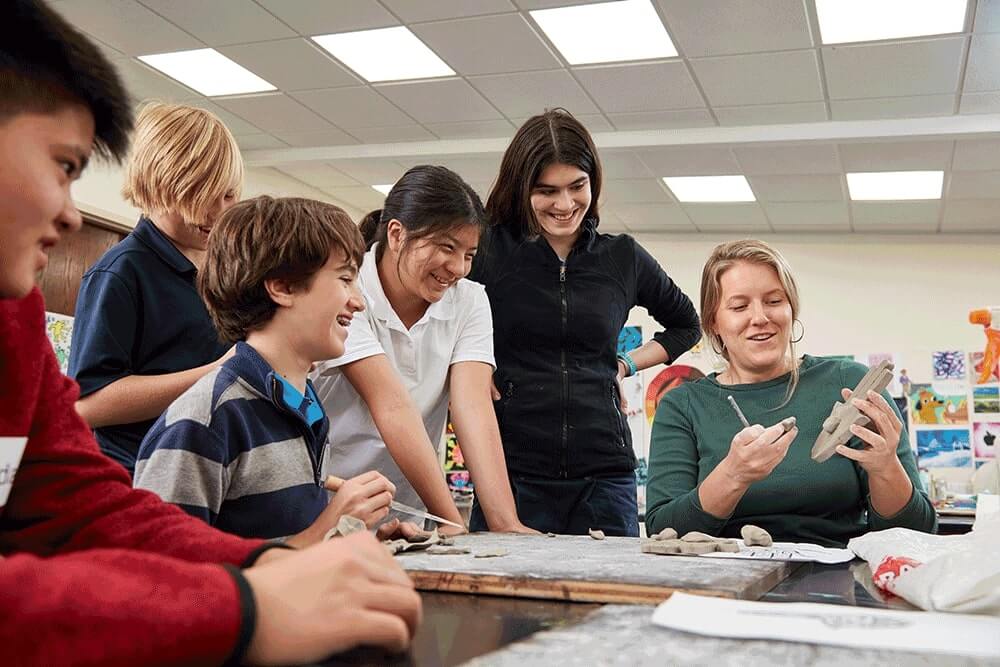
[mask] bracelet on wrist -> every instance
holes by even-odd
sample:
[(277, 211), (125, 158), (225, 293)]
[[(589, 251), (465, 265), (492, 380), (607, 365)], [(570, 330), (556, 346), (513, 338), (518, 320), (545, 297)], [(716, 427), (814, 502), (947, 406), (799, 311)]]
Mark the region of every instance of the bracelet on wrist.
[(616, 356), (626, 367), (626, 373), (625, 377), (630, 377), (634, 375), (638, 372), (637, 366), (632, 358), (626, 351)]

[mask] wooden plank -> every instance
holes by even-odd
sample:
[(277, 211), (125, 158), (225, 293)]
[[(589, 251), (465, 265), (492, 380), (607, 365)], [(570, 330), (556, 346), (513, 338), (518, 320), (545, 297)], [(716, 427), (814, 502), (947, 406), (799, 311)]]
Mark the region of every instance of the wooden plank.
[[(641, 553), (639, 538), (609, 538), (600, 541), (580, 536), (552, 537), (482, 533), (457, 537), (455, 545), (467, 547), (473, 552), (466, 555), (432, 555), (420, 552), (401, 554), (397, 557), (419, 590), (606, 603), (653, 604), (663, 601), (676, 591), (740, 599), (756, 600), (788, 576), (799, 564), (781, 562), (654, 555)], [(497, 549), (507, 550), (508, 556), (476, 559), (474, 554)]]

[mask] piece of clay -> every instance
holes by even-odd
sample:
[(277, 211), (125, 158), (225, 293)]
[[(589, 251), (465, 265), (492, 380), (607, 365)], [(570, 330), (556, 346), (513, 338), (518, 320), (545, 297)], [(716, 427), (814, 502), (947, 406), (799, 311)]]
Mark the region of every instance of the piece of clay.
[[(818, 463), (824, 462), (833, 456), (838, 445), (846, 444), (853, 436), (849, 428), (853, 425), (865, 426), (870, 422), (869, 418), (850, 402), (846, 404), (838, 401), (833, 406), (830, 414), (823, 423), (823, 427), (811, 450), (811, 458)], [(869, 370), (853, 390), (851, 396), (866, 399), (869, 391), (882, 392), (892, 380), (894, 365), (886, 360)]]
[(367, 530), (367, 528), (364, 522), (352, 516), (344, 515), (338, 521), (337, 525), (329, 530), (324, 536), (325, 541), (337, 536), (345, 536), (350, 534)]
[(446, 546), (439, 544), (427, 548), (426, 553), (433, 555), (456, 555), (469, 554), (471, 550), (465, 547), (450, 546)]
[(740, 546), (736, 542), (730, 541), (721, 541), (716, 544), (716, 550), (720, 552), (735, 553), (740, 553)]
[(748, 524), (742, 527), (740, 534), (747, 546), (771, 546), (773, 543), (771, 535), (765, 530), (756, 526)]
[(452, 546), (455, 542), (453, 537), (442, 537), (439, 542), (439, 545), (444, 546)]
[(717, 544), (715, 541), (709, 542), (686, 542), (682, 541), (680, 545), (680, 552), (683, 554), (695, 554), (699, 555), (709, 553), (716, 551)]
[(698, 531), (691, 531), (680, 538), (683, 542), (690, 543), (714, 543), (717, 538)]
[(589, 536), (596, 540), (605, 540), (605, 535), (603, 530), (595, 529), (589, 529)]
[(654, 536), (653, 539), (657, 540), (661, 540), (676, 539), (678, 536), (677, 531), (674, 529), (669, 527), (665, 528)]
[(547, 534), (546, 532), (546, 536), (551, 538), (556, 537), (556, 534), (551, 532), (548, 532)]
[(383, 544), (392, 555), (413, 551), (417, 551), (424, 550), (441, 542), (441, 538), (435, 528), (432, 532), (426, 533), (421, 537), (421, 541), (415, 541), (415, 535), (410, 537), (384, 541)]
[(662, 555), (679, 554), (681, 541), (677, 540), (650, 540), (642, 543), (641, 550), (644, 553), (658, 554)]
[(784, 434), (790, 431), (796, 426), (796, 417), (792, 416), (782, 420), (780, 423), (782, 427)]
[(486, 550), (477, 552), (474, 554), (474, 558), (485, 558), (502, 557), (508, 555), (508, 551), (504, 549), (494, 549), (490, 550)]

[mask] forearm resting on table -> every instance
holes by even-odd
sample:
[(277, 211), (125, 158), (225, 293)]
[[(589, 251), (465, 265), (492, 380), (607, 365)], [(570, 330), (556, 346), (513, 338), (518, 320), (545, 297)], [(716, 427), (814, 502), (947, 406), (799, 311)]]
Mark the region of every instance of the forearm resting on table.
[(174, 400), (215, 367), (214, 363), (183, 371), (160, 375), (132, 375), (124, 377), (77, 401), (76, 410), (92, 428), (143, 421), (159, 417)]

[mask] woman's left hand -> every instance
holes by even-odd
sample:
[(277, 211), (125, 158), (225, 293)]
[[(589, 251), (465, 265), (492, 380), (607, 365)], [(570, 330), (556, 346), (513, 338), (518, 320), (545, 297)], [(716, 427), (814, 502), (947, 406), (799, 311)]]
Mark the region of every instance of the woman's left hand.
[(845, 388), (841, 390), (845, 401), (849, 400), (865, 415), (872, 421), (866, 426), (852, 425), (850, 429), (853, 434), (860, 439), (865, 446), (860, 449), (852, 449), (845, 444), (837, 447), (837, 453), (858, 463), (870, 476), (881, 475), (900, 464), (896, 452), (902, 430), (902, 423), (883, 396), (877, 392), (869, 391), (867, 397), (852, 398), (851, 391)]

